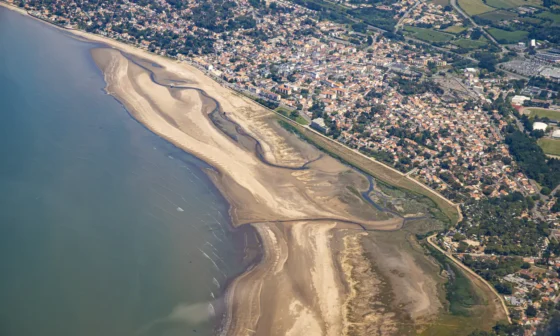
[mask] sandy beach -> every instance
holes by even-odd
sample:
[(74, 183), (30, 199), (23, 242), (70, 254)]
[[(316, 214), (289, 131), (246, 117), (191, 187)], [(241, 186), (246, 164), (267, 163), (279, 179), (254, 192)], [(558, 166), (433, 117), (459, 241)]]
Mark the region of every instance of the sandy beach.
[[(304, 333), (314, 335), (341, 335), (355, 333), (356, 327), (350, 322), (357, 319), (352, 313), (359, 312), (360, 316), (381, 312), (364, 308), (362, 292), (372, 292), (379, 284), (371, 281), (364, 285), (364, 273), (356, 274), (342, 268), (343, 262), (355, 269), (369, 269), (358, 242), (351, 247), (344, 243), (356, 235), (355, 242), (369, 230), (397, 230), (403, 225), (403, 219), (382, 214), (351, 192), (351, 186), (355, 190), (366, 190), (369, 184), (364, 176), (315, 149), (279, 127), (271, 113), (248, 99), (218, 85), (195, 68), (128, 49), (99, 48), (92, 51), (93, 57), (106, 76), (107, 92), (118, 98), (134, 117), (156, 133), (207, 162), (217, 170), (208, 173), (230, 203), (233, 225), (251, 224), (256, 228), (262, 240), (265, 255), (261, 263), (233, 282), (226, 298), (228, 310), (224, 333), (230, 335), (300, 335)], [(414, 272), (414, 280), (434, 288), (414, 293), (405, 305), (409, 315), (415, 318), (433, 316), (441, 306), (436, 296), (435, 282), (414, 267), (403, 267), (403, 272)], [(262, 146), (263, 158), (259, 158), (251, 145), (243, 146), (238, 133), (235, 141), (213, 123), (209, 113), (222, 113)], [(398, 332), (396, 314), (388, 313), (363, 321), (368, 326), (362, 330), (378, 330), (384, 335)], [(154, 62), (163, 67), (152, 67)], [(172, 87), (162, 83), (174, 83)], [(373, 271), (368, 275), (376, 278)]]
[(263, 260), (232, 282), (224, 299), (228, 308), (222, 332), (226, 335), (382, 335), (415, 333), (415, 323), (423, 324), (435, 319), (442, 306), (438, 292), (439, 280), (418, 264), (431, 264), (426, 256), (413, 256), (397, 246), (387, 249), (375, 232), (399, 230), (403, 225), (403, 218), (379, 211), (354, 192), (367, 190), (370, 184), (365, 176), (321, 152), (280, 127), (274, 114), (249, 99), (222, 86), (192, 66), (149, 53), (125, 44), (79, 31), (71, 31), (77, 36), (106, 46), (92, 49), (92, 57), (105, 76), (106, 90), (123, 104), (132, 116), (152, 131), (185, 151), (198, 157), (214, 168), (207, 173), (228, 201), (233, 225), (252, 225), (260, 235), (264, 252)]

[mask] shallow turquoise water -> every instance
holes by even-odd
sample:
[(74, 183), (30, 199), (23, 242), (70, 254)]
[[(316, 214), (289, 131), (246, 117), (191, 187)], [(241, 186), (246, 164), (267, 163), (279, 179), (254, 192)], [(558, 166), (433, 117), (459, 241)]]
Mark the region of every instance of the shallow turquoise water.
[(63, 32), (0, 7), (0, 334), (12, 336), (141, 335), (211, 335), (222, 313), (219, 299), (227, 281), (244, 270), (250, 260), (245, 260), (243, 251), (245, 242), (254, 240), (254, 233), (248, 230), (232, 232), (228, 222), (228, 206), (201, 170), (204, 164), (157, 137), (131, 118), (116, 100), (105, 94), (102, 75), (92, 62), (89, 51), (93, 45), (78, 41)]

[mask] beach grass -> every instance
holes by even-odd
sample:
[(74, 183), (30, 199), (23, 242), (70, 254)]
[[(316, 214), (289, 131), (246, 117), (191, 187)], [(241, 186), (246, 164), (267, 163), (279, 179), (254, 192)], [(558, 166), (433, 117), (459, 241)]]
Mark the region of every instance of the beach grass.
[(542, 138), (538, 140), (539, 147), (540, 146), (546, 154), (557, 156), (560, 156), (560, 139), (559, 139)]
[(489, 330), (496, 322), (493, 318), (493, 305), (489, 304), (488, 298), (493, 298), (494, 294), (474, 276), (464, 271), (448, 260), (448, 258), (427, 243), (422, 244), (440, 266), (442, 274), (444, 270), (448, 275), (446, 284), (442, 289), (447, 300), (448, 304), (445, 311), (440, 314), (437, 320), (433, 321), (420, 335), (425, 336), (442, 336), (456, 334), (467, 334), (475, 330)]
[(465, 11), (468, 15), (473, 16), (488, 12), (494, 11), (496, 9), (487, 5), (481, 0), (459, 0), (458, 3), (461, 9)]

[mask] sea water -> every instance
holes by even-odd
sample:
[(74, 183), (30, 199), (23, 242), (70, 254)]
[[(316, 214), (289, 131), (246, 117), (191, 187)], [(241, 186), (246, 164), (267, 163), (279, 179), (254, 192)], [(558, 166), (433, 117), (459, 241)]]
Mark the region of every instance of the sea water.
[(228, 206), (203, 171), (204, 164), (153, 134), (133, 119), (115, 99), (105, 93), (103, 77), (91, 58), (90, 49), (96, 45), (75, 39), (66, 32), (0, 7), (0, 336), (36, 336), (212, 335), (223, 313), (220, 300), (227, 282), (240, 273), (254, 260), (245, 257), (246, 243), (255, 240), (252, 230), (232, 230), (229, 223)]

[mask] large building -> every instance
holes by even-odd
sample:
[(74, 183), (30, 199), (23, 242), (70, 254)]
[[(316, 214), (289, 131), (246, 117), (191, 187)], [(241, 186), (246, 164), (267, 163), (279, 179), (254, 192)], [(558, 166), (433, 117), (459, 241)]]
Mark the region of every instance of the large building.
[(533, 130), (539, 130), (546, 131), (546, 130), (548, 126), (546, 123), (540, 122), (534, 122), (533, 125)]

